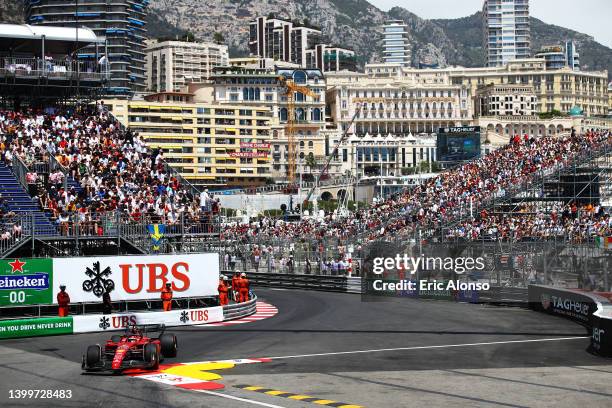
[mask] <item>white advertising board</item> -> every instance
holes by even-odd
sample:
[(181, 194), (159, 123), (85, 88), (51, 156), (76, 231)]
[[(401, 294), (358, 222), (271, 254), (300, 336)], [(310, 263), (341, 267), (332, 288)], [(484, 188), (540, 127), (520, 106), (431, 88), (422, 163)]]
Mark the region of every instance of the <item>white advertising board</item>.
[(124, 312), (105, 315), (101, 314), (91, 315), (77, 315), (73, 316), (73, 333), (95, 332), (117, 330), (123, 329), (129, 325), (154, 324), (164, 324), (167, 326), (183, 326), (204, 324), (223, 321), (223, 307), (214, 307), (194, 309), (185, 309), (162, 312)]
[(185, 254), (145, 256), (90, 257), (68, 258), (53, 258), (53, 302), (57, 304), (57, 294), (61, 284), (66, 285), (66, 291), (70, 297), (71, 303), (101, 302), (104, 290), (110, 290), (111, 301), (129, 300), (160, 299), (162, 290), (166, 283), (172, 283), (173, 298), (214, 296), (218, 296), (219, 260), (218, 254), (210, 253), (206, 254)]

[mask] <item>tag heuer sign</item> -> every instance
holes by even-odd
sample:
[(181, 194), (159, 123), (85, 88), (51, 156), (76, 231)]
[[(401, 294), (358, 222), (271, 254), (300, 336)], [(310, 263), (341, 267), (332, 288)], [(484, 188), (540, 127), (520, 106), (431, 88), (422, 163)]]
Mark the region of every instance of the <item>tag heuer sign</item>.
[(478, 126), (460, 126), (458, 127), (450, 127), (442, 128), (440, 129), (441, 133), (471, 133), (480, 132), (480, 127)]

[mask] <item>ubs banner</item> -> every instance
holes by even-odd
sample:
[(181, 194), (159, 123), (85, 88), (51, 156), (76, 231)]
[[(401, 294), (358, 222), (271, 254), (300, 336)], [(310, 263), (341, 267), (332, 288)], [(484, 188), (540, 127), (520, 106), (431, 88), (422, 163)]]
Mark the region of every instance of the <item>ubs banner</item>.
[(166, 283), (171, 283), (174, 297), (201, 297), (218, 295), (219, 264), (218, 255), (210, 252), (210, 254), (185, 254), (150, 256), (88, 257), (53, 259), (53, 300), (54, 304), (61, 284), (65, 285), (72, 303), (101, 302), (103, 293), (109, 290), (113, 301), (124, 300), (160, 299), (160, 294)]

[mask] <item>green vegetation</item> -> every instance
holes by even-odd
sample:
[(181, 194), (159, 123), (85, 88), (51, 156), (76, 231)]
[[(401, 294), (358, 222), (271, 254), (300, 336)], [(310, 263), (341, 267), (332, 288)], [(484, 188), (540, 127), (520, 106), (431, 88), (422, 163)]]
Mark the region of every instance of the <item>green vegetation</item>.
[(539, 113), (538, 115), (540, 119), (551, 119), (555, 117), (564, 117), (569, 116), (565, 113), (561, 112), (557, 110), (551, 110), (553, 111)]
[(218, 44), (221, 44), (225, 42), (225, 39), (222, 33), (220, 32), (215, 32), (213, 36), (213, 40)]

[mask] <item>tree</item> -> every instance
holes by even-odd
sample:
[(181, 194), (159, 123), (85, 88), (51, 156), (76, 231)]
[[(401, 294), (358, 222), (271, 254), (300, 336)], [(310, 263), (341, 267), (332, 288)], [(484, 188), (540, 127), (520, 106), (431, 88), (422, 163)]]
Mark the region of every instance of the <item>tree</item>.
[(191, 31), (187, 31), (181, 38), (182, 41), (193, 42), (195, 42), (195, 35)]
[(225, 42), (225, 40), (223, 34), (220, 32), (215, 32), (213, 36), (214, 41), (218, 44), (221, 44)]
[(312, 152), (310, 152), (306, 158), (305, 164), (308, 166), (311, 173), (313, 172), (316, 166), (317, 165), (316, 160)]

